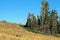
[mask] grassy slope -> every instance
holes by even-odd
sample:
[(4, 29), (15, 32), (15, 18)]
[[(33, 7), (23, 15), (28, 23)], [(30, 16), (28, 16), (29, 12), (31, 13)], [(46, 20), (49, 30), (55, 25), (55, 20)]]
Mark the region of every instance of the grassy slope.
[(0, 40), (60, 40), (60, 38), (51, 36), (44, 35), (40, 34), (36, 34), (31, 32), (29, 32), (21, 27), (17, 24), (10, 23), (4, 22), (0, 22)]

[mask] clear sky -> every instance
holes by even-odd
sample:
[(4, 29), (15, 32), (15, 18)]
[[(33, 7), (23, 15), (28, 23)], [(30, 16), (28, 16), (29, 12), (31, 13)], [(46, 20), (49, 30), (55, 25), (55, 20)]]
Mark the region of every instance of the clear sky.
[[(41, 5), (42, 0), (0, 0), (0, 21), (3, 20), (5, 20), (9, 22), (19, 23), (24, 24), (26, 23), (28, 12), (30, 12), (34, 13), (35, 16), (40, 15)], [(60, 15), (60, 0), (45, 0), (49, 2), (50, 10), (55, 9), (57, 10), (58, 15)]]

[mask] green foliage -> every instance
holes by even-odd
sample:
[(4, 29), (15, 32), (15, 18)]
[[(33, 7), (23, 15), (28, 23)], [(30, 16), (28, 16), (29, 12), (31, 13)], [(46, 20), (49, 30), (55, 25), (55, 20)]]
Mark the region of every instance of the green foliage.
[(37, 20), (35, 16), (33, 15), (35, 14), (31, 14), (29, 13), (27, 20), (27, 26), (32, 29), (37, 30), (38, 26), (37, 28), (38, 24), (37, 26)]
[(37, 22), (39, 26), (40, 24), (40, 18), (41, 17), (37, 16)]
[(48, 14), (49, 10), (49, 6), (48, 2), (44, 1), (42, 1), (42, 5), (40, 17), (40, 21), (42, 26), (45, 24), (47, 24), (47, 21), (49, 18)]
[(57, 28), (58, 30), (58, 26), (57, 22), (58, 22), (57, 18), (58, 18), (56, 10), (49, 11), (49, 6), (48, 2), (44, 1), (42, 1), (42, 4), (41, 13), (39, 17), (38, 15), (36, 20), (36, 16), (35, 18), (34, 14), (29, 13), (28, 16), (26, 25), (27, 25), (29, 31), (31, 31), (37, 33), (39, 32), (40, 34), (42, 32), (43, 33), (51, 35), (52, 34), (53, 35), (57, 35), (58, 31)]
[(52, 10), (51, 17), (51, 22), (52, 28), (51, 32), (52, 30), (52, 34), (56, 34), (58, 32), (57, 29), (57, 14), (56, 10)]

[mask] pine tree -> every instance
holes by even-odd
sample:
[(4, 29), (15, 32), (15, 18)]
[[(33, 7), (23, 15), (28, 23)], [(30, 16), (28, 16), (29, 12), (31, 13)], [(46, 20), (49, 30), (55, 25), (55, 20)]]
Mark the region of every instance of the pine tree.
[(35, 16), (34, 15), (34, 14), (29, 13), (28, 16), (26, 25), (30, 28), (34, 30), (38, 28), (37, 26), (38, 24), (37, 25), (37, 20)]
[(30, 19), (31, 16), (30, 11), (27, 18), (26, 26), (29, 27), (31, 27), (31, 17)]
[(60, 35), (60, 15), (58, 18), (58, 32)]
[(47, 12), (45, 15), (45, 19), (44, 22), (46, 23), (44, 23), (46, 28), (45, 33), (50, 34), (50, 12)]
[(37, 15), (37, 21), (39, 27), (40, 25), (40, 16)]
[(40, 19), (38, 15), (37, 16), (37, 21), (39, 26), (40, 25), (40, 21), (39, 23)]
[[(49, 27), (50, 21), (49, 10), (49, 6), (48, 2), (44, 1), (42, 1), (42, 7), (40, 17), (41, 28), (48, 27)], [(47, 29), (43, 29), (44, 33), (48, 30)]]
[(48, 2), (44, 1), (42, 3), (42, 7), (40, 17), (41, 25), (44, 25), (45, 21), (44, 21), (46, 14), (48, 17), (49, 6)]
[(33, 15), (35, 14), (30, 15), (32, 16), (31, 21), (32, 21), (31, 25), (32, 23), (32, 28), (35, 29), (37, 29), (37, 20), (35, 16)]
[(57, 14), (56, 10), (52, 10), (51, 16), (51, 20), (52, 24), (51, 22), (52, 28), (52, 34), (56, 34), (57, 32)]

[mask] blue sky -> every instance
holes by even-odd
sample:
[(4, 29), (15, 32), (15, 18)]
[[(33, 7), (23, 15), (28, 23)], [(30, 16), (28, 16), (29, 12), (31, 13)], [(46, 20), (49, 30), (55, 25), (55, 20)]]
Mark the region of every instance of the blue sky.
[[(24, 24), (26, 23), (27, 15), (28, 17), (28, 12), (34, 13), (35, 16), (40, 15), (41, 8), (41, 4), (42, 0), (0, 0), (0, 21), (3, 20), (5, 20), (9, 22), (19, 23)], [(60, 15), (60, 0), (45, 0), (49, 2), (50, 10), (55, 9), (57, 10), (58, 15)]]

